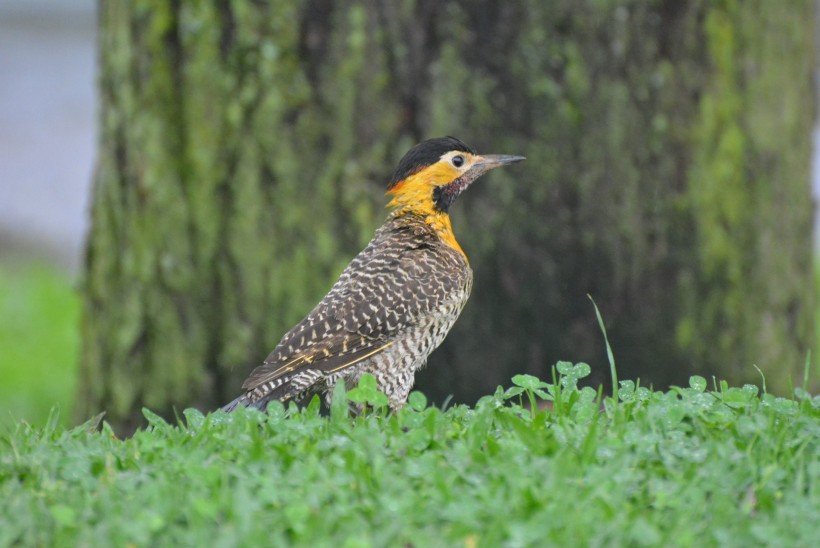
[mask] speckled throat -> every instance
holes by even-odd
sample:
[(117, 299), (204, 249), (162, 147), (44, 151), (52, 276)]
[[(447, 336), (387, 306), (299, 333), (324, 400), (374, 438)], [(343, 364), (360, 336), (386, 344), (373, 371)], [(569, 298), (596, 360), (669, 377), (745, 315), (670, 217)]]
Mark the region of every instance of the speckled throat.
[(451, 206), (459, 195), (469, 186), (472, 181), (466, 177), (461, 177), (448, 184), (440, 186), (434, 188), (433, 193), (433, 201), (437, 209), (444, 213), (448, 213)]

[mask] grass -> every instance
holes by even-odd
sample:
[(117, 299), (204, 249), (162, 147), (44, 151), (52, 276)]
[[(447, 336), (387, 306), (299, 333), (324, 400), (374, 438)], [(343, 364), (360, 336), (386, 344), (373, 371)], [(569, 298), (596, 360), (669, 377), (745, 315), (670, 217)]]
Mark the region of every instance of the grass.
[(44, 425), (52, 408), (56, 405), (63, 410), (69, 410), (73, 400), (78, 344), (79, 299), (71, 285), (70, 277), (62, 271), (42, 264), (27, 262), (13, 265), (0, 263), (0, 380), (0, 431), (22, 418), (36, 425)]
[[(390, 416), (371, 378), (349, 393), (337, 393), (330, 414), (320, 415), (318, 402), (303, 409), (273, 405), (267, 414), (244, 410), (232, 415), (186, 412), (178, 424), (169, 424), (146, 410), (150, 427), (123, 441), (104, 422), (96, 421), (71, 429), (53, 405), (69, 410), (73, 391), (79, 303), (66, 276), (45, 266), (0, 267), (0, 422), (13, 427), (0, 428), (0, 547), (22, 545), (191, 545), (238, 546), (250, 544), (340, 546), (425, 545), (480, 546), (509, 545), (814, 545), (820, 508), (820, 397), (806, 393), (807, 380), (786, 399), (763, 393), (753, 386), (733, 387), (694, 376), (687, 387), (656, 392), (623, 380), (614, 399), (576, 383), (590, 372), (585, 364), (558, 363), (548, 383), (530, 376), (515, 376), (511, 386), (481, 400), (473, 407), (431, 408), (417, 392), (402, 411)], [(367, 413), (351, 419), (346, 402), (371, 403)]]
[[(243, 409), (230, 415), (187, 410), (177, 426), (145, 411), (150, 426), (126, 440), (119, 440), (105, 422), (65, 430), (54, 417), (43, 429), (24, 425), (0, 437), (0, 545), (181, 545), (242, 546), (251, 544), (332, 546), (663, 545), (734, 546), (756, 545), (807, 546), (816, 541), (820, 496), (820, 399), (798, 388), (790, 399), (759, 393), (755, 386), (730, 387), (693, 376), (688, 387), (659, 392), (621, 381), (618, 402), (576, 382), (590, 372), (587, 364), (558, 363), (550, 383), (525, 375), (513, 377), (513, 386), (483, 398), (473, 407), (431, 408), (419, 392), (396, 414), (388, 414), (371, 378), (346, 394), (338, 386), (329, 414), (321, 415), (317, 399), (303, 409), (273, 404), (267, 414)], [(348, 401), (376, 404), (358, 417), (348, 417)]]

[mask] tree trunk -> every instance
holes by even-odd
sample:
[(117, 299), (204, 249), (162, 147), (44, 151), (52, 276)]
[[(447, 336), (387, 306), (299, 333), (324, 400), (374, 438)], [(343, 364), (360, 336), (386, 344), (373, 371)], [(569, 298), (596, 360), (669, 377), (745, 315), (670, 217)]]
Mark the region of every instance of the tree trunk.
[(769, 388), (783, 390), (814, 339), (809, 172), (812, 91), (814, 2), (802, 0), (785, 10), (767, 2), (645, 1), (474, 2), (330, 0), (249, 2), (100, 3), (101, 140), (86, 261), (85, 304), (78, 417), (106, 409), (108, 421), (129, 431), (140, 424), (142, 405), (166, 414), (190, 405), (210, 410), (235, 396), (243, 378), (315, 303), (384, 217), (382, 192), (396, 162), (415, 141), (450, 133), (486, 152), (527, 155), (522, 167), (492, 175), (464, 195), (452, 211), (456, 232), (475, 269), (474, 295), (450, 337), (433, 357), (418, 386), (439, 400), (448, 394), (469, 402), (520, 371), (544, 375), (556, 359), (588, 360), (602, 383), (607, 370), (601, 337), (587, 293), (595, 298), (606, 320), (621, 375), (662, 386), (696, 372), (739, 381), (756, 380), (755, 363), (766, 373)]

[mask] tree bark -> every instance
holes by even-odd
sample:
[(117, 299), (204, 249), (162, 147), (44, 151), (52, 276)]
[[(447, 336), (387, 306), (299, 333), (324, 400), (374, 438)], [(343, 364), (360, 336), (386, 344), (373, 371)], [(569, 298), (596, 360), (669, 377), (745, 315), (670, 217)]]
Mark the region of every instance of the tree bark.
[(320, 298), (384, 217), (382, 192), (396, 162), (413, 142), (450, 133), (486, 152), (527, 155), (522, 167), (494, 174), (466, 193), (452, 211), (456, 232), (475, 269), (475, 292), (460, 321), (420, 378), (419, 387), (439, 401), (449, 394), (468, 402), (522, 371), (544, 376), (557, 359), (590, 361), (596, 383), (607, 379), (603, 343), (587, 293), (596, 300), (605, 318), (621, 376), (660, 386), (683, 382), (693, 372), (744, 382), (758, 379), (753, 363), (764, 371), (769, 389), (784, 391), (814, 341), (809, 168), (812, 101), (814, 2), (801, 0), (785, 10), (763, 0), (706, 2), (702, 0), (469, 2), (345, 0), (225, 2), (100, 2), (100, 144), (87, 253), (78, 418), (105, 409), (109, 422), (129, 431), (140, 424), (142, 405), (164, 414), (189, 406), (211, 409), (235, 396), (243, 377)]

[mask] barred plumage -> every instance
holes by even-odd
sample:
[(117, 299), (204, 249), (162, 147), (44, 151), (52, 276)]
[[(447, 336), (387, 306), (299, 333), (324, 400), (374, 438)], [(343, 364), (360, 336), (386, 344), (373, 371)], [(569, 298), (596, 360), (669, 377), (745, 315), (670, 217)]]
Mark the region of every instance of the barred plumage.
[(466, 303), (472, 286), (472, 269), (452, 233), (447, 210), (456, 196), (486, 170), (524, 158), (505, 156), (479, 156), (468, 146), (453, 138), (428, 140), (410, 150), (399, 165), (390, 186), (392, 213), (365, 249), (355, 257), (326, 296), (303, 320), (287, 333), (263, 363), (253, 371), (243, 385), (244, 393), (222, 409), (228, 411), (240, 405), (264, 409), (270, 400), (286, 401), (329, 390), (340, 378), (353, 387), (363, 372), (373, 373), (380, 389), (388, 395), (390, 406), (395, 409), (404, 403), (412, 387), (415, 372), (425, 364), (428, 356), (444, 339)]

